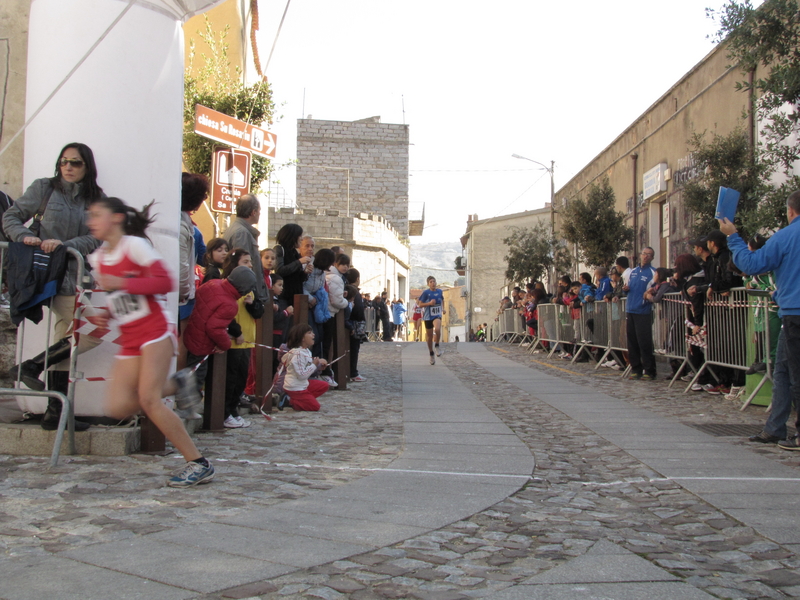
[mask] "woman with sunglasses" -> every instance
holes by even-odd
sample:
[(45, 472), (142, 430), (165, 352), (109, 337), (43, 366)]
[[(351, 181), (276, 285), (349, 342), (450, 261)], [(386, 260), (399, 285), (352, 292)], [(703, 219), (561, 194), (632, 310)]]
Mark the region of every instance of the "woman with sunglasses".
[[(78, 250), (85, 259), (101, 243), (91, 235), (86, 222), (86, 212), (92, 201), (105, 195), (97, 183), (97, 170), (92, 150), (83, 143), (69, 143), (61, 151), (56, 162), (54, 177), (36, 179), (21, 197), (3, 215), (3, 229), (9, 240), (39, 247), (46, 253), (52, 252), (61, 245)], [(50, 389), (67, 393), (70, 343), (67, 333), (73, 319), (77, 271), (75, 260), (68, 260), (66, 273), (58, 293), (52, 300), (52, 309), (54, 316), (55, 343), (47, 351), (12, 368), (10, 375), (18, 377), (31, 389), (42, 390), (45, 386), (39, 377), (44, 369), (45, 362), (54, 369), (50, 374)], [(51, 398), (41, 426), (48, 430), (56, 429), (60, 417), (61, 403)], [(100, 343), (99, 339), (81, 335), (78, 353), (85, 352)], [(26, 225), (37, 213), (40, 219), (38, 235)], [(88, 424), (76, 420), (76, 430), (88, 429)]]

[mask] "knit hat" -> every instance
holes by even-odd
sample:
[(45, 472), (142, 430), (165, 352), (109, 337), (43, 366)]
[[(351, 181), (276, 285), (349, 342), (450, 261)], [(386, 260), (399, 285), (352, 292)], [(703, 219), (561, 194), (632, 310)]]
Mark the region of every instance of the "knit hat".
[(252, 269), (246, 266), (239, 266), (232, 270), (227, 279), (235, 288), (239, 293), (243, 296), (254, 290), (256, 286), (256, 278)]

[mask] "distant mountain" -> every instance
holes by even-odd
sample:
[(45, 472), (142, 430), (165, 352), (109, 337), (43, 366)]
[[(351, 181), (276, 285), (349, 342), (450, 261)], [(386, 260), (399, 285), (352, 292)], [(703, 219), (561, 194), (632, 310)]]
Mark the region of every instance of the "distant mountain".
[(461, 255), (462, 251), (461, 244), (456, 241), (449, 242), (416, 244), (412, 243), (410, 247), (411, 263), (410, 285), (412, 289), (426, 287), (426, 280), (429, 275), (435, 276), (439, 284), (454, 286), (459, 277), (453, 267), (456, 257)]

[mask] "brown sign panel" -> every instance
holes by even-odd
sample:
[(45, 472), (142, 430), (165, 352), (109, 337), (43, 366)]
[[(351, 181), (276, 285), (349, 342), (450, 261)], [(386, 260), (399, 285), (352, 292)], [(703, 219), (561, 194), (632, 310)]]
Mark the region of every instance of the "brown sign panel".
[(269, 131), (260, 128), (201, 105), (197, 103), (195, 118), (195, 133), (241, 150), (246, 150), (266, 158), (274, 158), (277, 144), (277, 136)]
[(232, 214), (235, 209), (236, 200), (243, 195), (249, 193), (250, 187), (250, 175), (251, 153), (233, 148), (216, 147), (212, 155), (212, 173), (211, 206), (212, 211)]

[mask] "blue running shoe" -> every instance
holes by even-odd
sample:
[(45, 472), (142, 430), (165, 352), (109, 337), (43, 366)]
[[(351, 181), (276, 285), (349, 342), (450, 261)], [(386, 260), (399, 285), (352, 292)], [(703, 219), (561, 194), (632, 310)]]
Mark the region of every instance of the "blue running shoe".
[(187, 462), (183, 469), (171, 477), (168, 481), (168, 486), (173, 487), (188, 487), (211, 482), (215, 475), (215, 470), (212, 464), (207, 467), (195, 462)]

